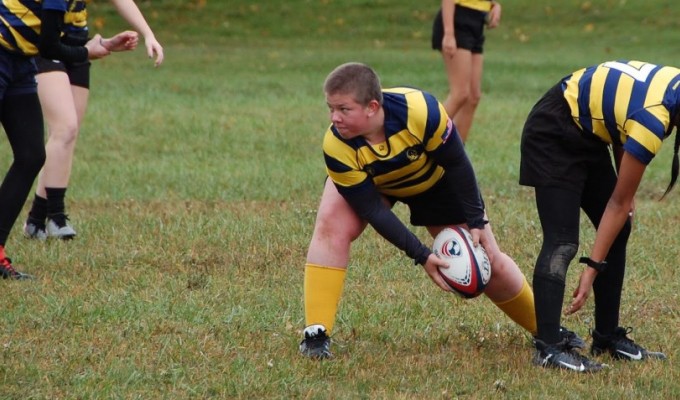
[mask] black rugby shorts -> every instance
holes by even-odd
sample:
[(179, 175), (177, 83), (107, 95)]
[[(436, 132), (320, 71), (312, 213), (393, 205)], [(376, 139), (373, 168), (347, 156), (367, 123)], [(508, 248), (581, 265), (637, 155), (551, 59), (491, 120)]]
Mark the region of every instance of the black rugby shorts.
[(612, 168), (612, 160), (608, 144), (581, 130), (571, 116), (571, 111), (567, 102), (564, 98), (560, 82), (552, 88), (535, 104), (524, 125), (521, 141), (521, 155), (519, 181), (521, 185), (537, 187), (556, 187), (581, 192), (591, 171), (598, 171), (604, 168)]
[[(483, 53), (483, 46), (485, 41), (484, 30), (486, 13), (481, 11), (463, 7), (456, 5), (454, 16), (454, 34), (456, 39), (457, 47), (465, 49), (478, 54)], [(442, 40), (444, 32), (441, 11), (440, 9), (433, 21), (431, 43), (434, 50), (442, 51)]]
[(66, 73), (69, 79), (70, 85), (77, 86), (89, 89), (90, 83), (90, 70), (91, 62), (89, 61), (73, 63), (69, 63), (56, 60), (47, 59), (40, 56), (36, 56), (35, 59), (38, 69), (38, 73), (43, 73), (56, 71), (60, 71)]
[(455, 225), (467, 223), (462, 204), (456, 189), (456, 183), (450, 175), (445, 173), (443, 177), (432, 188), (421, 194), (407, 198), (399, 199), (400, 202), (404, 203), (409, 207), (410, 213), (410, 223), (415, 226), (434, 226), (455, 224)]

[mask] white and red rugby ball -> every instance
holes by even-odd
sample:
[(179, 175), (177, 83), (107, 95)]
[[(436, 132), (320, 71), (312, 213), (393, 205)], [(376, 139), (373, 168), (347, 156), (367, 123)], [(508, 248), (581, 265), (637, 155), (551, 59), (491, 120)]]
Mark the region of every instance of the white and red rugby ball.
[(473, 246), (472, 237), (468, 231), (460, 227), (444, 228), (435, 238), (433, 245), (433, 253), (449, 263), (449, 268), (439, 268), (439, 273), (444, 280), (456, 293), (465, 298), (473, 298), (479, 296), (485, 289), (491, 277), (491, 264), (485, 251), (481, 245)]

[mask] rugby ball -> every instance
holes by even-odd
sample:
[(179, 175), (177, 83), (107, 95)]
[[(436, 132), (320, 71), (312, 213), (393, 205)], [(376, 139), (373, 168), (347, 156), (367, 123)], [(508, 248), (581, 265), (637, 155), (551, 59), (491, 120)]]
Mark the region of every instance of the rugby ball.
[(455, 293), (464, 298), (473, 298), (479, 296), (485, 289), (491, 276), (491, 266), (487, 254), (481, 245), (474, 247), (470, 233), (465, 229), (458, 227), (444, 229), (434, 238), (433, 253), (440, 258), (448, 262), (450, 268), (439, 268), (439, 274)]

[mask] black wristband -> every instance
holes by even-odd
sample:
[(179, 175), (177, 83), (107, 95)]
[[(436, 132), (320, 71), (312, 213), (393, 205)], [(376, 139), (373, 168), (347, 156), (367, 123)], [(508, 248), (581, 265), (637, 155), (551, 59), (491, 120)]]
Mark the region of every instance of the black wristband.
[(579, 259), (579, 263), (586, 264), (587, 266), (592, 268), (599, 272), (601, 272), (605, 270), (607, 265), (606, 261), (597, 262), (588, 257), (582, 257)]

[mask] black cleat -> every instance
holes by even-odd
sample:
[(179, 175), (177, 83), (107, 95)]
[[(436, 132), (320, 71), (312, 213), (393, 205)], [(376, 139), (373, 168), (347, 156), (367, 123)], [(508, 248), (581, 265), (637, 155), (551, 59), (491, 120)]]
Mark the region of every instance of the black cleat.
[(15, 270), (11, 263), (11, 259), (6, 257), (0, 260), (0, 274), (2, 277), (2, 279), (23, 280), (27, 280), (34, 279), (34, 277), (28, 274), (23, 273)]
[(628, 333), (632, 332), (632, 328), (617, 327), (611, 335), (603, 335), (595, 330), (592, 331), (593, 343), (591, 349), (591, 354), (596, 356), (608, 352), (614, 359), (637, 361), (649, 359), (659, 359), (664, 360), (668, 357), (662, 352), (657, 352), (649, 351), (637, 344), (631, 339), (627, 337)]
[(536, 338), (534, 342), (536, 348), (536, 352), (533, 359), (533, 364), (546, 368), (551, 368), (560, 369), (582, 373), (590, 373), (597, 372), (603, 369), (607, 365), (593, 361), (582, 355), (574, 348), (569, 346), (568, 341), (565, 339), (555, 344), (548, 344)]
[(304, 338), (301, 342), (299, 348), (301, 354), (312, 359), (324, 359), (331, 358), (332, 354), (330, 351), (330, 343), (331, 341), (327, 334), (325, 327), (322, 325), (312, 325), (304, 329)]
[(586, 349), (586, 342), (579, 336), (575, 332), (571, 331), (564, 326), (560, 326), (560, 336), (562, 340), (566, 340), (569, 347), (573, 348), (582, 349)]

